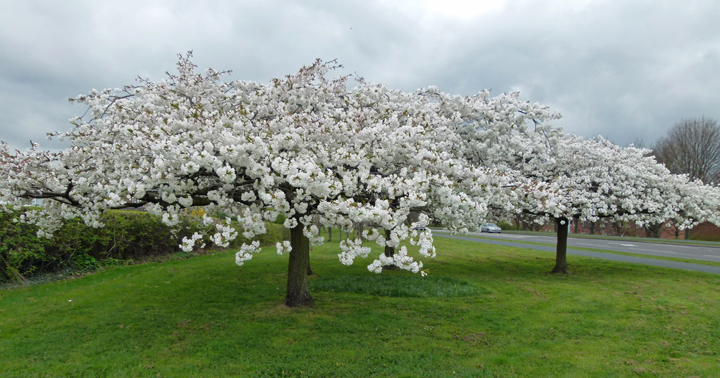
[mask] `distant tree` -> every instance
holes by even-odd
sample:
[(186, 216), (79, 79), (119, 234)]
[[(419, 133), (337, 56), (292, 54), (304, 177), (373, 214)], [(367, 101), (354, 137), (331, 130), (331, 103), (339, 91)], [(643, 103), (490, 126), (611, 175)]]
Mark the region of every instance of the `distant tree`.
[(467, 155), (469, 160), (490, 166), (514, 178), (518, 189), (507, 201), (511, 205), (499, 209), (491, 204), (490, 209), (502, 212), (536, 216), (538, 220), (555, 223), (557, 234), (556, 263), (552, 273), (567, 273), (567, 237), (571, 220), (595, 222), (602, 219), (612, 222), (635, 223), (637, 227), (660, 224), (673, 219), (683, 230), (707, 220), (720, 225), (720, 190), (682, 175), (674, 175), (652, 157), (649, 150), (634, 147), (622, 148), (600, 137), (588, 140), (569, 134), (541, 122), (554, 118), (554, 114), (521, 108), (527, 104), (516, 102), (509, 106), (493, 106), (492, 118), (482, 119), (478, 123), (465, 126), (464, 135), (468, 142)]
[(528, 231), (541, 231), (544, 225), (544, 220), (539, 221), (539, 217), (531, 214), (523, 213), (514, 214), (514, 220), (519, 230)]
[[(669, 130), (667, 135), (656, 142), (652, 149), (657, 161), (665, 165), (673, 174), (686, 174), (693, 180), (697, 179), (706, 183), (710, 182), (717, 183), (720, 179), (720, 128), (716, 120), (702, 117), (686, 119), (677, 123)], [(688, 228), (685, 233), (685, 238), (689, 239), (690, 231)]]
[(691, 180), (698, 179), (706, 183), (720, 181), (720, 128), (716, 120), (702, 117), (683, 120), (677, 123), (669, 130), (667, 135), (657, 141), (653, 148), (657, 161), (665, 165), (673, 174), (687, 174)]
[(660, 238), (661, 233), (663, 225), (664, 224), (657, 223), (653, 224), (647, 224), (643, 227), (645, 231), (645, 236), (649, 238)]
[(597, 221), (589, 221), (588, 224), (589, 233), (592, 235), (594, 235), (596, 232)]
[(621, 236), (632, 236), (631, 232), (632, 230), (630, 227), (630, 222), (620, 221), (618, 222), (609, 222), (610, 226), (612, 229), (614, 233), (614, 235)]

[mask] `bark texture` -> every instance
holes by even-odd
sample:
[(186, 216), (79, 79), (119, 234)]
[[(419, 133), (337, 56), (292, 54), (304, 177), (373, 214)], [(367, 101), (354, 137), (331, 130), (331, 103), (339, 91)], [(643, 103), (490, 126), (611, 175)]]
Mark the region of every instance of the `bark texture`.
[(568, 271), (566, 255), (567, 253), (567, 243), (569, 223), (567, 218), (556, 218), (557, 230), (556, 260), (556, 264), (551, 273), (569, 273)]
[(288, 307), (307, 306), (313, 306), (314, 302), (310, 295), (307, 283), (307, 277), (309, 269), (309, 240), (303, 233), (303, 225), (299, 224), (291, 230), (291, 244), (292, 250), (289, 254), (287, 293), (285, 303)]

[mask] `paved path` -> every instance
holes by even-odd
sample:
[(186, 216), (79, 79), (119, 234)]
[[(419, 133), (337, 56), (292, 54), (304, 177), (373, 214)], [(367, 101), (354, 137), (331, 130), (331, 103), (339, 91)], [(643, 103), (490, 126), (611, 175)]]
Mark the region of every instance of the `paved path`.
[[(692, 271), (720, 274), (720, 267), (707, 265), (697, 264), (655, 259), (621, 255), (609, 253), (595, 252), (567, 248), (568, 255), (577, 255), (617, 261), (642, 264), (668, 268), (673, 268)], [(434, 230), (433, 237), (442, 237), (468, 241), (505, 246), (530, 249), (550, 252), (555, 253), (555, 247), (529, 244), (495, 239), (479, 238), (464, 236), (456, 236)]]

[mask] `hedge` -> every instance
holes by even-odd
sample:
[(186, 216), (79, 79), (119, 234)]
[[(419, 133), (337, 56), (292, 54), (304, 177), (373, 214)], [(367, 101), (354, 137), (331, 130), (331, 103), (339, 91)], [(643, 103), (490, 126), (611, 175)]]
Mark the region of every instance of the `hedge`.
[[(64, 269), (83, 270), (94, 269), (101, 265), (113, 265), (132, 260), (141, 260), (145, 258), (164, 255), (180, 251), (179, 244), (183, 237), (191, 235), (203, 226), (198, 217), (188, 215), (182, 218), (181, 223), (176, 230), (163, 224), (161, 218), (142, 211), (123, 211), (116, 210), (105, 212), (102, 219), (106, 227), (96, 229), (87, 226), (79, 219), (67, 221), (54, 235), (52, 239), (37, 238), (37, 227), (12, 221), (17, 218), (17, 213), (0, 212), (0, 281), (23, 281), (28, 277), (39, 274), (59, 271)], [(290, 234), (289, 230), (277, 224), (267, 223), (266, 227), (268, 232), (258, 238), (262, 246), (273, 245), (278, 241), (289, 240)], [(236, 224), (240, 236), (231, 243), (231, 247), (238, 248), (245, 240), (242, 236), (242, 232)]]

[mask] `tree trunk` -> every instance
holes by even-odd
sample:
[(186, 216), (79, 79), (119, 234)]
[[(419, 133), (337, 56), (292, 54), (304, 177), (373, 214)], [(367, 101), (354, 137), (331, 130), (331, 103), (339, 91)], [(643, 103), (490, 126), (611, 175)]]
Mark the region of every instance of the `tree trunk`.
[(579, 234), (580, 219), (579, 216), (575, 216), (573, 219), (575, 223), (574, 225), (575, 227), (574, 234)]
[(567, 252), (567, 243), (569, 224), (568, 219), (564, 218), (557, 218), (555, 219), (557, 226), (558, 231), (557, 234), (556, 257), (556, 264), (554, 268), (550, 273), (563, 273), (567, 274), (568, 272), (566, 256)]
[(328, 227), (328, 242), (331, 242), (332, 240), (332, 227)]
[(291, 230), (291, 244), (292, 250), (289, 255), (287, 291), (285, 304), (290, 307), (303, 306), (313, 306), (314, 303), (310, 295), (307, 283), (307, 276), (309, 269), (309, 240), (303, 233), (303, 225), (300, 222), (296, 227)]
[(595, 234), (596, 222), (590, 222), (589, 225), (589, 231), (591, 235), (593, 235)]
[(644, 226), (646, 237), (651, 238), (660, 238), (660, 236), (662, 229), (662, 225), (660, 224), (652, 224)]
[[(386, 245), (384, 248), (384, 255), (387, 257), (393, 257), (394, 255), (394, 247), (390, 247)], [(388, 266), (383, 266), (382, 270), (395, 270), (400, 269), (396, 266), (394, 265), (390, 265)], [(386, 240), (390, 240), (391, 231), (389, 230), (385, 230), (385, 236)]]

